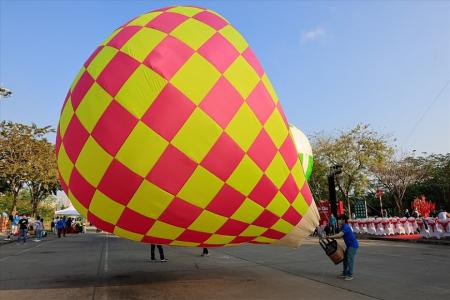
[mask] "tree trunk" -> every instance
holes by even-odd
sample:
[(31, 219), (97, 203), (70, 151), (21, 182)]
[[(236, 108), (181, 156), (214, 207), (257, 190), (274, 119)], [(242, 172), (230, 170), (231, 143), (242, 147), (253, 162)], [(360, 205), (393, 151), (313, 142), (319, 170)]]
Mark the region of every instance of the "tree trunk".
[(14, 215), (15, 210), (16, 212), (17, 201), (18, 193), (14, 192), (13, 193), (13, 201), (11, 206), (10, 215)]
[(398, 212), (398, 216), (401, 216), (402, 212), (402, 206), (401, 199), (398, 198), (394, 196), (395, 201), (397, 208)]
[(36, 218), (37, 209), (38, 205), (39, 202), (37, 200), (33, 199), (32, 202), (32, 212), (31, 214), (33, 218)]

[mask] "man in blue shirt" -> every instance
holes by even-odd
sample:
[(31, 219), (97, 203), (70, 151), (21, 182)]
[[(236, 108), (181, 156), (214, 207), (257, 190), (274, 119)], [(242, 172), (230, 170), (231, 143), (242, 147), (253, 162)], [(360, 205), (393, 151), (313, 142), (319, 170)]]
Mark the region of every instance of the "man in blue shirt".
[(358, 248), (359, 248), (359, 244), (351, 228), (348, 223), (348, 216), (344, 216), (344, 223), (342, 226), (341, 231), (337, 234), (330, 236), (330, 238), (339, 238), (343, 237), (346, 246), (343, 264), (343, 273), (339, 276), (348, 281), (353, 279), (354, 259), (356, 253)]

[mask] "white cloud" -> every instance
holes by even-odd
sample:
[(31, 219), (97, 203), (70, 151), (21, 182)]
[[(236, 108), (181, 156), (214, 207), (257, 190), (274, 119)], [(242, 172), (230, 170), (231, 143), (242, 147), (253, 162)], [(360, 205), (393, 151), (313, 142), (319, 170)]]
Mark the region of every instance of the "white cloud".
[(321, 27), (317, 27), (315, 28), (307, 31), (303, 31), (301, 35), (301, 42), (304, 43), (309, 41), (313, 41), (318, 39), (322, 37), (326, 34), (326, 31)]

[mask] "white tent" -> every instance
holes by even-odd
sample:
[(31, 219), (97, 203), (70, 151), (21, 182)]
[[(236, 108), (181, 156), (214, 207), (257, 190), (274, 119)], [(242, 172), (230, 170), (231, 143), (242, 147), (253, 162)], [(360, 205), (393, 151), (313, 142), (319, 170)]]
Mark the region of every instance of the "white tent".
[(71, 205), (71, 206), (65, 209), (61, 210), (55, 212), (55, 215), (75, 216), (80, 216), (80, 215), (76, 209)]

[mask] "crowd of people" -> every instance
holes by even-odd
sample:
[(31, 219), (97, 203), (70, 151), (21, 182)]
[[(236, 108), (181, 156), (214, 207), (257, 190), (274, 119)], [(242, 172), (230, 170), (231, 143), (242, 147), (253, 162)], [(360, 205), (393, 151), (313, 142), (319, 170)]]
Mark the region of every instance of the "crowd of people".
[(9, 215), (4, 211), (1, 216), (1, 230), (7, 232), (5, 240), (9, 241), (16, 237), (18, 243), (22, 242), (25, 243), (30, 237), (34, 236), (33, 242), (39, 242), (50, 233), (51, 233), (59, 238), (63, 237), (68, 233), (78, 233), (85, 232), (85, 227), (80, 218), (74, 219), (70, 217), (66, 218), (65, 216), (53, 218), (50, 222), (50, 231), (47, 232), (43, 217), (38, 216), (34, 218), (25, 214), (18, 215), (20, 214)]

